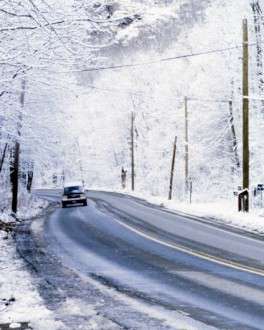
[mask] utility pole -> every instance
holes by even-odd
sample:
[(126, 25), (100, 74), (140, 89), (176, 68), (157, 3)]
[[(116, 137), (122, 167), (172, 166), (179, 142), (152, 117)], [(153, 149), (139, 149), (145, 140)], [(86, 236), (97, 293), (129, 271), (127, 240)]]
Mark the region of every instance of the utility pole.
[(133, 192), (135, 188), (135, 162), (134, 145), (134, 128), (135, 118), (135, 114), (132, 110), (131, 117), (131, 188)]
[(172, 198), (173, 181), (174, 175), (175, 161), (176, 153), (177, 137), (176, 135), (173, 146), (173, 153), (171, 167), (170, 177), (169, 194), (168, 199), (171, 200)]
[[(248, 26), (247, 19), (244, 19), (243, 22), (243, 190), (248, 189), (249, 193), (249, 59), (248, 36)], [(249, 212), (249, 198), (248, 193), (244, 205), (244, 211)]]
[(25, 81), (23, 78), (22, 82), (20, 99), (20, 103), (21, 107), (19, 117), (18, 115), (18, 120), (17, 139), (16, 139), (13, 153), (13, 157), (11, 167), (11, 171), (10, 176), (12, 188), (12, 212), (15, 216), (17, 212), (18, 198), (19, 174), (19, 163), (20, 145), (20, 141), (22, 125), (22, 112), (24, 107), (25, 97)]
[(244, 19), (243, 22), (243, 189), (249, 189), (249, 61), (248, 38), (248, 26), (247, 19)]
[(184, 100), (185, 119), (185, 191), (186, 195), (188, 191), (189, 181), (188, 183), (189, 173), (189, 137), (188, 112), (188, 99), (186, 96)]

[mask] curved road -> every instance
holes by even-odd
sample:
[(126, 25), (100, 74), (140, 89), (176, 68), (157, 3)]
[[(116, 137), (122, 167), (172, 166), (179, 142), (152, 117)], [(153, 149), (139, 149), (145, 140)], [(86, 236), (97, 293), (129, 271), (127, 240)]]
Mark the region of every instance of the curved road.
[[(264, 315), (264, 240), (257, 236), (219, 224), (213, 224), (208, 221), (177, 214), (132, 197), (114, 193), (88, 191), (89, 202), (87, 207), (70, 207), (66, 209), (58, 208), (45, 223), (45, 236), (49, 243), (49, 247), (67, 266), (89, 275), (95, 280), (131, 298), (142, 301), (154, 306), (160, 306), (166, 310), (177, 310), (206, 325), (224, 329), (263, 329)], [(59, 195), (56, 191), (43, 190), (36, 192), (40, 197), (59, 201)]]

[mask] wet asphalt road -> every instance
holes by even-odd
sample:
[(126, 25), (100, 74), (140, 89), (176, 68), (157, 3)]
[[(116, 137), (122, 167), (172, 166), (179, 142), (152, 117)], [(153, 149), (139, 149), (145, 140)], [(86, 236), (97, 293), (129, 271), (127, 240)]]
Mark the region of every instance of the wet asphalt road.
[[(264, 240), (254, 235), (248, 235), (241, 231), (228, 229), (223, 225), (214, 226), (209, 222), (196, 220), (169, 212), (132, 197), (112, 193), (88, 191), (89, 202), (87, 207), (70, 207), (66, 209), (57, 208), (45, 222), (45, 238), (51, 251), (68, 267), (90, 276), (95, 280), (133, 299), (138, 299), (167, 310), (180, 310), (193, 319), (207, 325), (222, 329), (264, 329)], [(44, 190), (36, 192), (40, 197), (59, 202), (59, 194), (55, 191)]]

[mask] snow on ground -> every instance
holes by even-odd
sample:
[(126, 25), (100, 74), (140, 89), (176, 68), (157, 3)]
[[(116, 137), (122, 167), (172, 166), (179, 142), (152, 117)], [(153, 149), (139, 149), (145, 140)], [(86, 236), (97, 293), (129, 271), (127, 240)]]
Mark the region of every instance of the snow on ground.
[(39, 199), (37, 196), (28, 194), (29, 193), (24, 192), (27, 196), (27, 198), (23, 198), (21, 195), (20, 197), (22, 200), (19, 207), (17, 215), (19, 219), (25, 220), (30, 219), (37, 216), (48, 206), (48, 202), (42, 199)]
[[(48, 205), (48, 201), (42, 200), (36, 197), (37, 196), (30, 195), (26, 193), (26, 197), (25, 199), (25, 195), (20, 202), (20, 203), (17, 214), (17, 218), (19, 221), (33, 218), (40, 214)], [(1, 210), (0, 211), (0, 224), (1, 222), (8, 223), (14, 223), (15, 219), (11, 215), (11, 210), (7, 208), (5, 210), (5, 208)], [(9, 204), (11, 203), (9, 200)]]
[(34, 284), (34, 280), (26, 269), (25, 265), (16, 252), (14, 243), (11, 237), (7, 237), (6, 233), (0, 230), (0, 248), (1, 252), (0, 257), (0, 324), (9, 323), (30, 322), (30, 326), (35, 329), (43, 330), (58, 329), (62, 326), (61, 322), (55, 320), (53, 313), (46, 308)]
[[(65, 317), (65, 315), (70, 316), (73, 318), (79, 318), (80, 320), (89, 318), (88, 321), (81, 322), (77, 325), (79, 330), (83, 329), (84, 330), (88, 329), (91, 330), (98, 330), (102, 329), (107, 330), (119, 330), (120, 328), (119, 326), (99, 313), (96, 309), (98, 307), (96, 304), (92, 304), (75, 298), (70, 298), (68, 297), (62, 305), (60, 309), (56, 312), (61, 318)], [(90, 285), (90, 283), (87, 284)]]
[[(2, 230), (0, 225), (0, 248), (1, 252), (0, 257), (0, 324), (12, 323), (15, 328), (15, 323), (24, 322), (29, 322), (34, 329), (59, 329), (61, 324), (55, 320), (54, 315), (45, 307), (44, 303), (38, 293), (34, 280), (26, 268), (26, 264), (21, 258), (16, 251), (16, 247), (11, 235)], [(26, 191), (21, 190), (19, 198), (19, 210), (17, 217), (20, 221), (35, 217), (41, 213), (49, 205), (46, 201), (38, 199), (36, 196), (30, 196)], [(10, 214), (10, 210), (4, 208), (0, 214), (0, 223), (10, 224), (16, 224), (15, 220)]]

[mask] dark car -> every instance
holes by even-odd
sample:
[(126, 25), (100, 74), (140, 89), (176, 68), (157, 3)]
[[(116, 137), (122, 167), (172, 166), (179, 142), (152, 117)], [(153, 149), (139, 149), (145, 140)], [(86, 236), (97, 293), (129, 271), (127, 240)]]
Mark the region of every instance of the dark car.
[(69, 205), (78, 204), (82, 204), (83, 206), (87, 206), (87, 197), (85, 193), (83, 185), (79, 184), (76, 184), (72, 185), (65, 185), (63, 190), (62, 201), (62, 207), (64, 208), (68, 206)]

